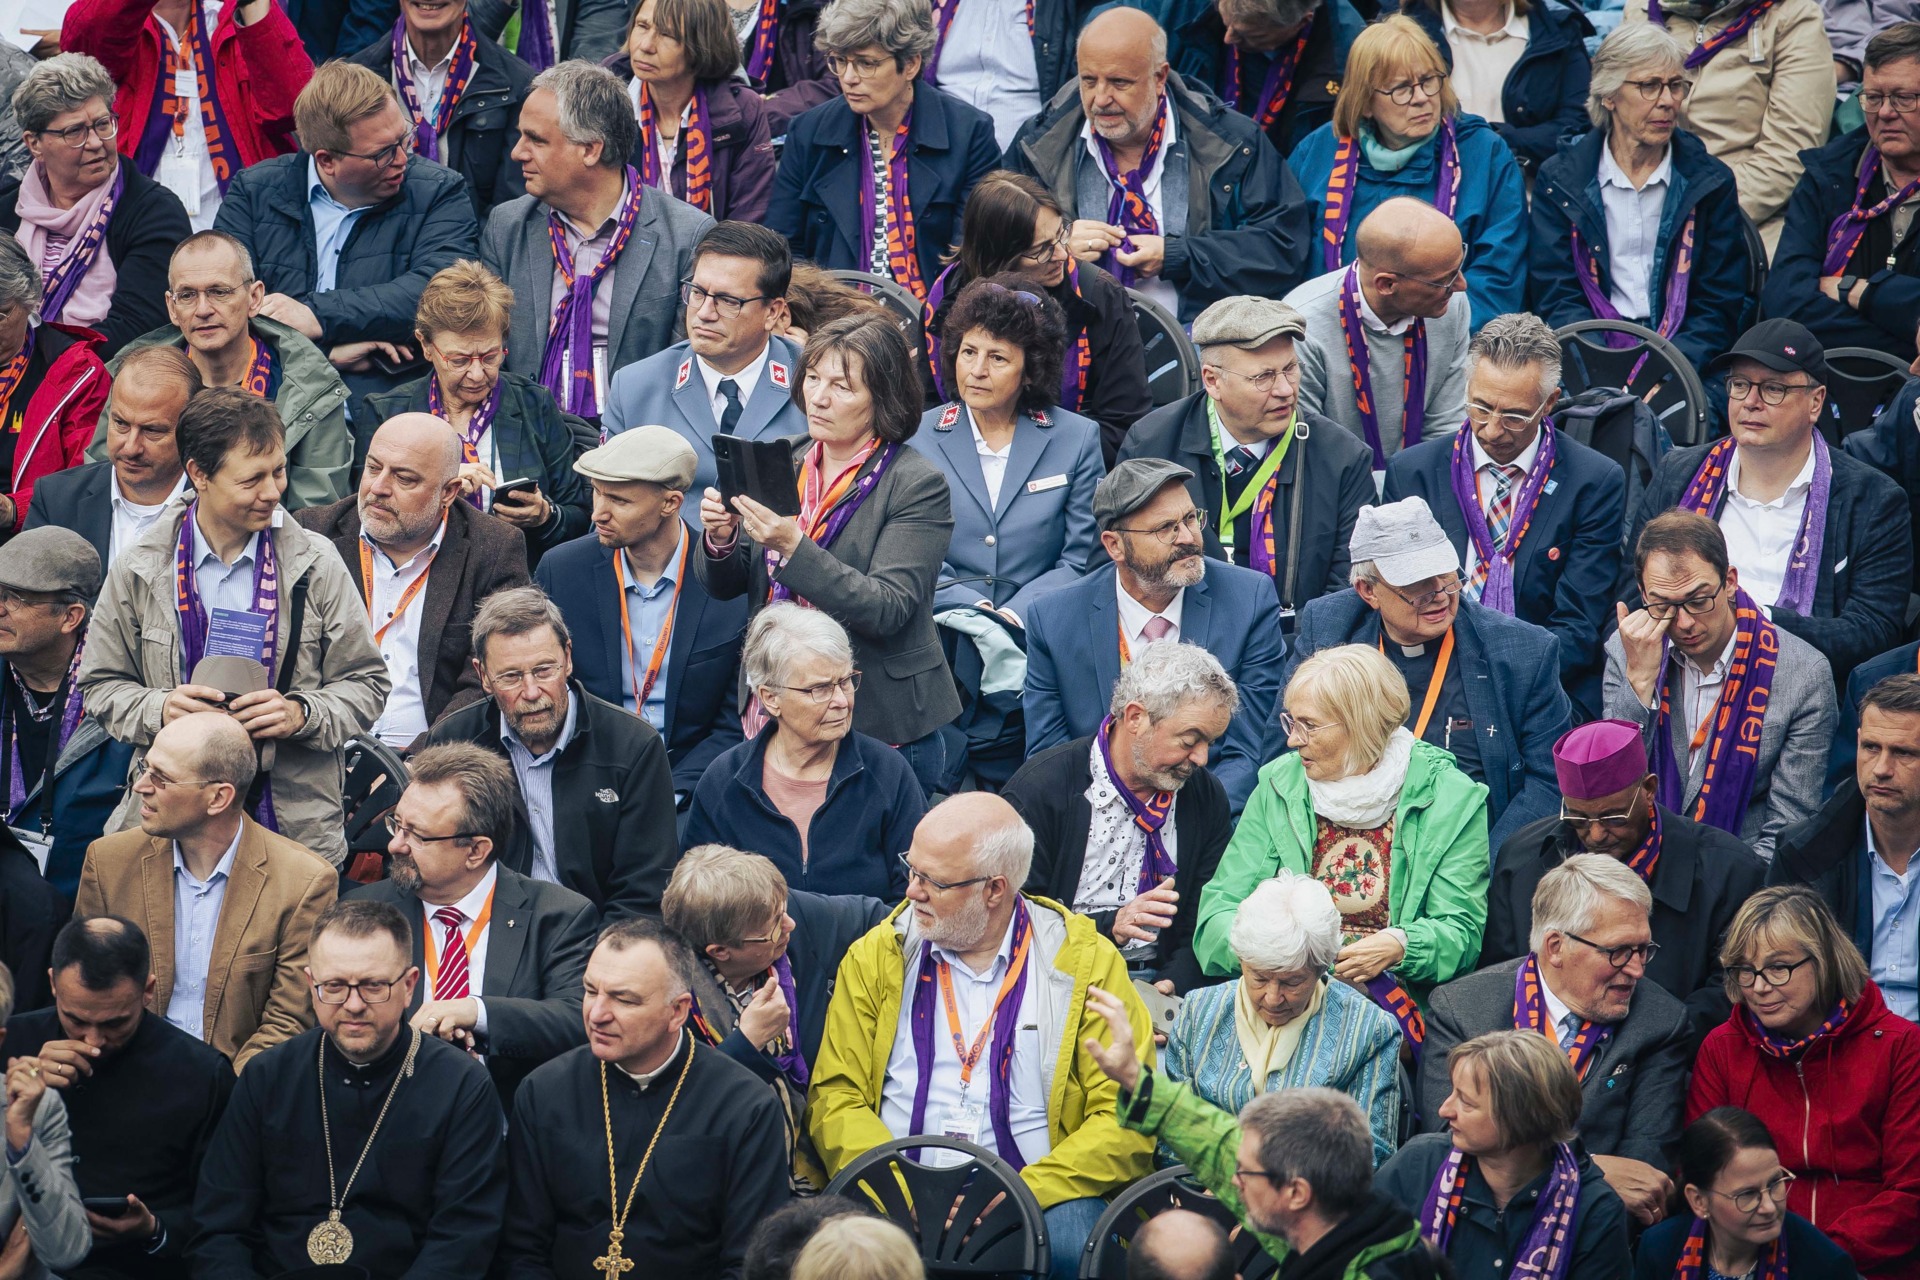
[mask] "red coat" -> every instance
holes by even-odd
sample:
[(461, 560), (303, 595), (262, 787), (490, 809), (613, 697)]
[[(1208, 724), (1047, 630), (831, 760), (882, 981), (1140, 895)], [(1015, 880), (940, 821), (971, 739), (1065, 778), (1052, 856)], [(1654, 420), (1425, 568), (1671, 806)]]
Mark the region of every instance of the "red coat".
[[(100, 421), (108, 399), (111, 377), (96, 352), (102, 336), (88, 328), (43, 322), (22, 385), (31, 389), (15, 440), (8, 496), (14, 503), (14, 520), (3, 532), (18, 529), (27, 512), (35, 482), (43, 476), (86, 462), (84, 453)], [(7, 427), (12, 427), (13, 405), (9, 406)]]
[(1842, 1031), (1819, 1041), (1795, 1063), (1763, 1053), (1740, 1008), (1706, 1037), (1695, 1063), (1686, 1111), (1689, 1123), (1714, 1107), (1733, 1104), (1753, 1112), (1774, 1136), (1782, 1164), (1798, 1177), (1790, 1189), (1789, 1209), (1810, 1220), (1852, 1257), (1867, 1280), (1915, 1280), (1920, 1277), (1920, 1027), (1890, 1012), (1871, 981)]
[[(241, 167), (299, 149), (294, 131), (293, 102), (312, 76), (313, 66), (294, 27), (278, 3), (270, 3), (265, 18), (243, 29), (234, 22), (239, 0), (224, 3), (212, 39), (216, 92), (233, 135)], [(136, 153), (153, 106), (156, 85), (164, 59), (165, 39), (152, 13), (152, 0), (77, 0), (66, 13), (61, 35), (63, 51), (89, 54), (103, 63), (119, 87), (113, 108), (119, 120), (118, 149), (130, 158)]]

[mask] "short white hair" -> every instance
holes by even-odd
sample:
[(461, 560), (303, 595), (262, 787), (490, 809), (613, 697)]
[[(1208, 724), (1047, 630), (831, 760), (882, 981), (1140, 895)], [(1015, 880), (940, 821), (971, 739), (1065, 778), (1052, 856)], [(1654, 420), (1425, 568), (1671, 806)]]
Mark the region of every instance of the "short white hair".
[(756, 691), (788, 685), (795, 665), (810, 658), (824, 659), (831, 664), (853, 666), (853, 656), (849, 638), (843, 627), (828, 614), (790, 602), (776, 602), (762, 609), (751, 622), (743, 648), (742, 663), (749, 688)]
[(1532, 923), (1529, 939), (1530, 951), (1539, 952), (1547, 933), (1578, 934), (1588, 930), (1608, 899), (1630, 903), (1649, 917), (1653, 903), (1649, 888), (1637, 873), (1618, 860), (1605, 854), (1579, 854), (1571, 856), (1543, 876), (1532, 898)]
[(1191, 702), (1203, 701), (1220, 706), (1232, 716), (1239, 708), (1239, 694), (1232, 680), (1217, 659), (1201, 645), (1162, 639), (1142, 647), (1116, 679), (1108, 710), (1117, 720), (1129, 704), (1141, 705), (1152, 722), (1163, 721)]
[(1243, 966), (1272, 973), (1310, 969), (1320, 974), (1331, 968), (1342, 945), (1341, 917), (1328, 889), (1319, 880), (1282, 867), (1273, 877), (1262, 882), (1237, 907), (1229, 932), (1229, 944)]

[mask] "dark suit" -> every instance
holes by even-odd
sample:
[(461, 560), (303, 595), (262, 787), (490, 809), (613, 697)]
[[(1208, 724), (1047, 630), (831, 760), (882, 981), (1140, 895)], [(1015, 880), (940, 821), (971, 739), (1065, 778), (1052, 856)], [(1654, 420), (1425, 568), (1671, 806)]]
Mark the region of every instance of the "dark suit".
[[(684, 513), (698, 530), (698, 500), (705, 488), (718, 486), (717, 469), (710, 438), (721, 431), (713, 413), (706, 382), (692, 354), (689, 341), (682, 340), (613, 375), (608, 401), (601, 418), (608, 439), (633, 427), (648, 424), (665, 425), (686, 439), (696, 456), (694, 479)], [(784, 337), (772, 336), (758, 382), (747, 396), (732, 434), (755, 440), (789, 437), (806, 431), (805, 411), (792, 399), (802, 349)]]
[(1846, 680), (1838, 711), (1838, 718), (1831, 746), (1825, 792), (1830, 797), (1842, 784), (1856, 777), (1857, 739), (1860, 722), (1860, 705), (1867, 692), (1882, 680), (1894, 675), (1920, 672), (1920, 642), (1913, 642), (1879, 655), (1859, 665)]
[[(493, 895), (484, 974), (478, 995), (485, 1003), (487, 1030), (479, 1045), (505, 1108), (510, 1108), (515, 1090), (530, 1070), (586, 1041), (581, 1009), (583, 973), (599, 931), (599, 913), (591, 901), (561, 886), (535, 880), (501, 865)], [(389, 879), (354, 889), (347, 897), (387, 903), (399, 909), (413, 927), (412, 963), (423, 970), (409, 1012), (416, 1011), (432, 994), (424, 978), (423, 930), (427, 930), (426, 908), (415, 894), (402, 889)], [(444, 929), (429, 929), (437, 948)]]
[[(690, 568), (681, 582), (664, 674), (665, 722), (663, 730), (677, 794), (690, 794), (709, 763), (743, 738), (736, 698), (739, 664), (748, 614), (746, 599), (714, 600)], [(555, 548), (543, 558), (536, 575), (537, 583), (561, 609), (572, 635), (575, 676), (594, 696), (621, 706), (633, 693), (622, 673), (621, 652), (626, 643), (620, 628), (620, 587), (614, 562), (615, 549), (604, 547), (592, 533)]]
[(23, 528), (28, 529), (51, 525), (71, 530), (86, 538), (99, 555), (103, 572), (110, 566), (112, 529), (112, 464), (108, 460), (83, 464), (47, 475), (36, 483)]
[[(1555, 428), (1553, 472), (1544, 485), (1514, 563), (1514, 616), (1546, 629), (1557, 641), (1559, 674), (1583, 721), (1601, 715), (1602, 638), (1615, 615), (1612, 587), (1619, 575), (1622, 552), (1618, 535), (1624, 516), (1625, 480), (1621, 467)], [(1471, 558), (1467, 520), (1451, 488), (1451, 465), (1457, 436), (1426, 441), (1397, 453), (1387, 464), (1382, 501), (1390, 503), (1411, 496), (1423, 497), (1467, 566)]]
[[(424, 687), (420, 691), (429, 727), (450, 711), (486, 698), (471, 662), (470, 624), (481, 603), (496, 591), (529, 584), (524, 539), (519, 530), (458, 500), (449, 507), (442, 542), (428, 572), (428, 580), (417, 607), (423, 610), (419, 625), (418, 667)], [(362, 527), (355, 496), (323, 507), (305, 509), (294, 514), (300, 525), (331, 540), (365, 599), (368, 586), (361, 578)]]
[(0, 833), (0, 959), (14, 976), (14, 1012), (19, 1013), (38, 1009), (52, 1003), (48, 972), (54, 935), (70, 914), (66, 899), (41, 874), (34, 859), (10, 830)]
[(1837, 921), (1872, 966), (1874, 911), (1866, 845), (1866, 806), (1855, 779), (1848, 777), (1814, 816), (1786, 830), (1778, 839), (1766, 880), (1769, 885), (1801, 884), (1810, 887), (1825, 900)]
[[(1581, 1084), (1584, 1102), (1578, 1131), (1586, 1149), (1594, 1154), (1636, 1159), (1663, 1170), (1671, 1167), (1672, 1149), (1679, 1136), (1692, 1051), (1691, 1022), (1686, 1006), (1656, 983), (1644, 980), (1635, 990), (1628, 1015), (1593, 1053)], [(1460, 978), (1433, 990), (1426, 1006), (1427, 1037), (1421, 1055), (1418, 1089), (1420, 1124), (1426, 1133), (1446, 1128), (1438, 1110), (1452, 1088), (1446, 1061), (1452, 1046), (1487, 1032), (1513, 1029), (1515, 982), (1521, 960), (1513, 960)]]

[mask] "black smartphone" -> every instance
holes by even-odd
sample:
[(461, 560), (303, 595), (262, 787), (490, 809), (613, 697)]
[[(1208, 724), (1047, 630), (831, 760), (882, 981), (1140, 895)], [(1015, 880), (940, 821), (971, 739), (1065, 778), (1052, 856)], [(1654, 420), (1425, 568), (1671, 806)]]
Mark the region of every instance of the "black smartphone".
[(112, 1217), (127, 1216), (133, 1212), (132, 1207), (126, 1197), (82, 1197), (83, 1209), (103, 1216)]
[(390, 359), (382, 350), (376, 349), (370, 353), (368, 358), (376, 371), (388, 378), (405, 378), (427, 369), (427, 362), (423, 356), (417, 354), (410, 360), (401, 362)]
[(801, 513), (794, 457), (791, 445), (783, 439), (758, 441), (733, 435), (717, 434), (711, 438), (722, 499), (730, 504), (733, 498), (745, 495), (781, 516), (796, 516)]
[(491, 500), (497, 503), (504, 497), (518, 493), (530, 493), (538, 488), (538, 483), (535, 479), (523, 477), (505, 482), (491, 491)]

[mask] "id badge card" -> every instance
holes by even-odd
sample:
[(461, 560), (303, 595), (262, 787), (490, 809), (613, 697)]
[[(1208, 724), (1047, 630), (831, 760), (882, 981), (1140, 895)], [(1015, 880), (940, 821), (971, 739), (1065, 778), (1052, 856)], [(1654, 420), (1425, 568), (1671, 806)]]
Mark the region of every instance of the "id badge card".
[[(985, 1118), (979, 1105), (963, 1099), (951, 1107), (940, 1117), (936, 1132), (941, 1136), (979, 1145)], [(967, 1157), (961, 1152), (928, 1148), (921, 1153), (923, 1162), (936, 1167), (946, 1167), (965, 1163)]]
[(604, 343), (594, 343), (592, 350), (592, 371), (596, 413), (604, 415), (608, 394), (608, 346)]

